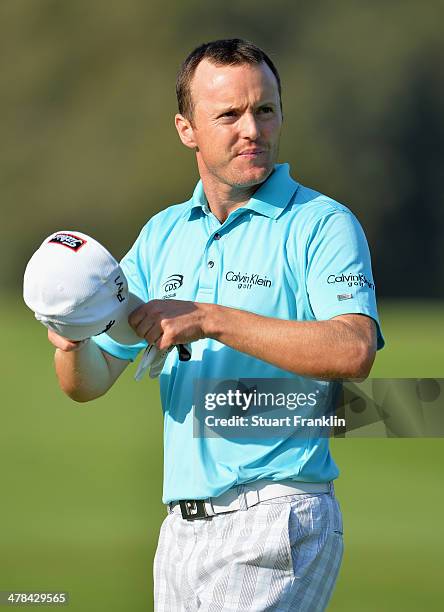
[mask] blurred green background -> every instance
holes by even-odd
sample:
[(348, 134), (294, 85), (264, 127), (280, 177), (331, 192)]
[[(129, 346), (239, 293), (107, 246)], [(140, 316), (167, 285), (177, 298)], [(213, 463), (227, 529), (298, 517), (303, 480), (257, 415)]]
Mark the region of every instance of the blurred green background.
[[(45, 332), (21, 302), (21, 281), (28, 258), (47, 234), (59, 229), (80, 229), (100, 239), (118, 257), (123, 255), (148, 217), (171, 203), (183, 201), (191, 194), (197, 176), (192, 154), (180, 145), (172, 124), (175, 108), (174, 79), (181, 60), (199, 43), (216, 38), (238, 36), (251, 39), (269, 52), (282, 74), (285, 121), (281, 150), (281, 161), (290, 161), (295, 178), (348, 204), (362, 221), (371, 246), (386, 348), (378, 356), (372, 375), (379, 377), (444, 377), (444, 260), (442, 253), (444, 214), (438, 183), (444, 155), (439, 143), (443, 133), (442, 27), (444, 8), (443, 2), (338, 0), (331, 2), (277, 0), (272, 4), (250, 0), (223, 4), (208, 0), (169, 1), (4, 0), (0, 4), (0, 135), (0, 188), (2, 212), (0, 311), (4, 338), (1, 362), (3, 397), (1, 415), (0, 589), (69, 590), (72, 611), (152, 611), (152, 559), (164, 510), (161, 503), (162, 471), (162, 423), (156, 382), (134, 383), (130, 369), (106, 397), (86, 405), (70, 402), (58, 389)], [(343, 473), (336, 486), (345, 517), (346, 555), (330, 610), (338, 612), (442, 610), (444, 530), (442, 526), (444, 443), (438, 439), (333, 440), (333, 453)]]

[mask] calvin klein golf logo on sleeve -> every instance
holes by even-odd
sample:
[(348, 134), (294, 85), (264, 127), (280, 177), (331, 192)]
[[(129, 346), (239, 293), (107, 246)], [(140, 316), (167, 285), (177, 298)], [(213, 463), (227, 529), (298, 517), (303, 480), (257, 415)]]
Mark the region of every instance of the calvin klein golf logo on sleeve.
[(60, 244), (76, 252), (87, 242), (86, 240), (77, 236), (73, 234), (63, 233), (58, 233), (51, 238), (48, 243)]
[(228, 282), (232, 282), (237, 283), (237, 289), (250, 289), (254, 286), (262, 286), (268, 288), (272, 287), (272, 280), (268, 278), (257, 273), (250, 273), (252, 274), (230, 271), (228, 271), (225, 276), (225, 278)]
[(367, 279), (367, 277), (362, 273), (354, 274), (350, 273), (346, 274), (342, 273), (338, 275), (336, 274), (330, 274), (327, 279), (328, 284), (342, 283), (346, 283), (350, 287), (354, 286), (367, 287), (374, 290), (375, 287), (374, 283)]

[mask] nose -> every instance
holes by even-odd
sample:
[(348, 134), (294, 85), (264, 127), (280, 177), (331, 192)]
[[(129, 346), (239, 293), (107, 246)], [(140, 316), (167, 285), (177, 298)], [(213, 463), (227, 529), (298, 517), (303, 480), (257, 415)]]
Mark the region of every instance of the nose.
[(246, 138), (253, 141), (257, 139), (259, 135), (259, 130), (258, 126), (257, 119), (254, 114), (250, 112), (245, 112), (241, 118), (240, 123), (240, 133), (241, 137)]

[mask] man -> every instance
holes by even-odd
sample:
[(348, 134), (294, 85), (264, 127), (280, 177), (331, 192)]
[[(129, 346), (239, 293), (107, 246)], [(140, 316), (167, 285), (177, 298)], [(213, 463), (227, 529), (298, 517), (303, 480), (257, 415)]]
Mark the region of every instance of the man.
[(319, 379), (328, 392), (334, 379), (367, 377), (383, 339), (380, 333), (367, 243), (359, 224), (347, 208), (291, 179), (287, 165), (276, 165), (282, 122), (281, 88), (278, 72), (266, 54), (251, 43), (236, 39), (211, 42), (194, 50), (182, 65), (177, 81), (179, 111), (174, 120), (182, 144), (195, 151), (200, 180), (190, 201), (167, 208), (149, 221), (122, 262), (131, 290), (146, 303), (131, 314), (129, 321), (142, 343), (126, 348), (103, 334), (86, 343), (75, 343), (49, 332), (49, 337), (56, 347), (56, 369), (62, 389), (75, 400), (87, 401), (104, 394), (147, 342), (161, 349), (192, 342), (192, 360), (181, 362), (175, 350), (169, 354), (160, 379), (165, 441), (164, 501), (169, 512), (162, 526), (155, 562), (155, 606), (157, 611), (324, 610), (333, 590), (342, 557), (342, 522), (332, 483), (339, 473), (330, 455), (327, 437), (296, 436), (250, 439), (193, 436), (193, 382), (205, 379)]

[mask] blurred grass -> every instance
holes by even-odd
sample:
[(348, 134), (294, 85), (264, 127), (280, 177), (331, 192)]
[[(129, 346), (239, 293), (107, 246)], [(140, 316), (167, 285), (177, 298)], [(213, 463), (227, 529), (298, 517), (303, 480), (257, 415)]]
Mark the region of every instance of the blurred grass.
[(387, 346), (379, 352), (372, 370), (372, 376), (381, 378), (390, 377), (420, 378), (425, 377), (444, 377), (444, 302), (438, 301), (407, 301), (391, 300), (379, 302), (379, 311), (382, 328)]
[[(138, 384), (132, 380), (133, 370), (128, 370), (107, 396), (89, 404), (74, 404), (59, 392), (52, 366), (52, 352), (43, 327), (37, 324), (18, 296), (5, 296), (0, 304), (0, 314), (4, 324), (2, 357), (3, 391), (0, 437), (0, 459), (2, 467), (2, 501), (0, 509), (0, 590), (64, 590), (70, 593), (70, 611), (152, 611), (152, 560), (164, 511), (161, 501), (162, 473), (162, 421), (156, 382), (145, 380)], [(444, 443), (438, 439), (337, 439), (332, 441), (333, 454), (342, 471), (336, 487), (344, 514), (346, 551), (338, 585), (330, 608), (331, 612), (408, 612), (441, 610), (444, 593), (442, 574), (444, 542), (441, 513), (444, 501), (441, 468), (444, 457)], [(376, 377), (444, 377), (444, 352), (443, 303), (381, 303), (380, 312), (387, 346), (378, 356), (372, 374)]]

